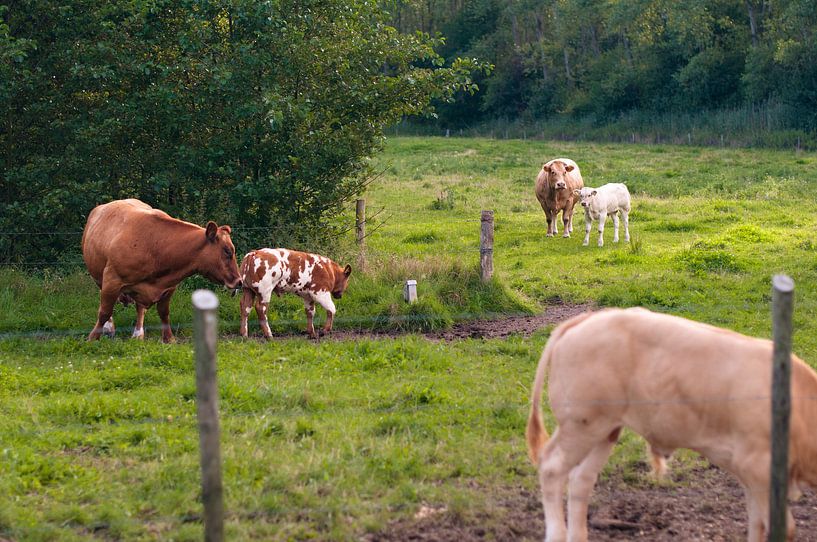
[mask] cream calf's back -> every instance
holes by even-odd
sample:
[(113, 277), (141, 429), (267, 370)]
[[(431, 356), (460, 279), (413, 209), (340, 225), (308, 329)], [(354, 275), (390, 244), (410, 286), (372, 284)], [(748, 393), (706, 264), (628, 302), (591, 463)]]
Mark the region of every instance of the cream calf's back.
[[(564, 335), (553, 352), (549, 390), (553, 411), (560, 423), (579, 416), (594, 415), (609, 418), (610, 422), (629, 426), (644, 436), (657, 449), (669, 452), (679, 447), (713, 451), (743, 446), (738, 440), (768, 437), (771, 344), (767, 341), (751, 338), (688, 320), (638, 309), (602, 311)], [(729, 435), (738, 439), (731, 443)]]

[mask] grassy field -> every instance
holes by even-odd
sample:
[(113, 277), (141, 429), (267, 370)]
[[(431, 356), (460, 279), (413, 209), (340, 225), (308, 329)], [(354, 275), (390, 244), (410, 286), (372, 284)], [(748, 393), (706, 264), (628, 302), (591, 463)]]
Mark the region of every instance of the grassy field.
[[(448, 326), (458, 318), (537, 311), (555, 300), (625, 306), (640, 305), (768, 337), (771, 274), (785, 271), (796, 280), (794, 351), (817, 366), (817, 339), (811, 319), (817, 307), (817, 215), (817, 155), (781, 151), (452, 139), (397, 138), (375, 162), (385, 173), (366, 195), (370, 225), (367, 273), (354, 274), (336, 321), (340, 327), (430, 329)], [(363, 533), (382, 529), (394, 518), (411, 517), (421, 505), (442, 506), (462, 518), (487, 517), (502, 521), (494, 509), (496, 497), (508, 488), (535, 488), (535, 476), (525, 457), (523, 435), (530, 382), (548, 330), (527, 338), (435, 342), (419, 337), (312, 342), (299, 338), (244, 342), (230, 337), (218, 344), (228, 539), (356, 539)], [(85, 344), (96, 310), (96, 288), (84, 273), (30, 275), (19, 270), (3, 270), (0, 281), (0, 539), (25, 540), (129, 539), (195, 540), (201, 539), (194, 376), (189, 338), (189, 292), (203, 281), (193, 280), (176, 295), (170, 316), (179, 326), (180, 344), (160, 345), (154, 328), (144, 343), (118, 339)], [(612, 224), (607, 224), (606, 247), (582, 247), (583, 219), (578, 217), (572, 239), (545, 238), (544, 216), (533, 195), (533, 181), (543, 161), (563, 155), (577, 160), (588, 186), (625, 181), (633, 194), (632, 244), (612, 245)], [(483, 287), (477, 277), (480, 209), (496, 211), (495, 282)], [(642, 485), (643, 443), (629, 434), (617, 448), (609, 467)], [(275, 299), (271, 316), (279, 331), (303, 327), (302, 304), (296, 298)], [(236, 330), (238, 301), (220, 293), (222, 330)], [(402, 281), (417, 278), (422, 303), (409, 309), (400, 300)], [(351, 237), (333, 247), (331, 257), (356, 264)], [(125, 337), (134, 318), (132, 310), (119, 310), (116, 319)], [(676, 469), (695, 462), (683, 455)], [(158, 323), (152, 310), (147, 323)]]

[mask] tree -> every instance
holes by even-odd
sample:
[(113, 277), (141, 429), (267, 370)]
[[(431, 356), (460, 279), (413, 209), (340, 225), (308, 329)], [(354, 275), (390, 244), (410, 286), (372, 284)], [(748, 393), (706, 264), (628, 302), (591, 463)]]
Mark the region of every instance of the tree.
[[(199, 224), (209, 218), (236, 226), (267, 228), (265, 242), (303, 239), (329, 229), (341, 203), (363, 189), (369, 174), (368, 158), (382, 145), (384, 128), (404, 116), (430, 113), (430, 101), (450, 99), (456, 90), (475, 91), (471, 72), (478, 67), (474, 61), (456, 59), (446, 67), (435, 50), (442, 42), (424, 33), (402, 34), (388, 24), (388, 16), (376, 2), (368, 0), (144, 0), (115, 2), (24, 0), (0, 11), (0, 96), (4, 97), (0, 136), (1, 177), (0, 230), (32, 232), (79, 230), (92, 206), (115, 198), (135, 197)], [(39, 259), (49, 259), (69, 248), (66, 238), (43, 236), (29, 242), (0, 237), (0, 250), (4, 261), (22, 261), (36, 249)]]

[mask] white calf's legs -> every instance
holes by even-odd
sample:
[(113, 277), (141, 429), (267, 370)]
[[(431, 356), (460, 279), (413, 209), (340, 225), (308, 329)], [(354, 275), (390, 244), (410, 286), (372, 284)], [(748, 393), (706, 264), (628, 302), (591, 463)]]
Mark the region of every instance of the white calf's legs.
[(587, 246), (589, 243), (590, 234), (592, 227), (592, 220), (587, 214), (585, 217), (585, 236), (583, 242), (583, 246)]
[(614, 213), (612, 217), (613, 218), (614, 230), (614, 235), (613, 242), (618, 244), (619, 240), (619, 218), (618, 213)]
[(606, 220), (607, 214), (605, 213), (600, 213), (598, 220), (598, 233), (599, 231), (598, 246), (600, 247), (604, 245), (603, 236), (604, 228)]
[(628, 226), (628, 218), (629, 212), (627, 211), (622, 210), (621, 213), (623, 220), (624, 224), (625, 242), (629, 242), (630, 240), (630, 236)]

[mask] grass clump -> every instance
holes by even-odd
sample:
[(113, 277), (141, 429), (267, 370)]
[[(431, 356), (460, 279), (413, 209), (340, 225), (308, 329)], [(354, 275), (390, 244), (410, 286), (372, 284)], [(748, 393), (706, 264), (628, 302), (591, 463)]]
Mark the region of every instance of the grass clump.
[(683, 251), (677, 256), (677, 260), (683, 268), (695, 275), (710, 273), (738, 273), (744, 271), (746, 267), (727, 248), (726, 243), (722, 240), (703, 240), (695, 242), (690, 248)]

